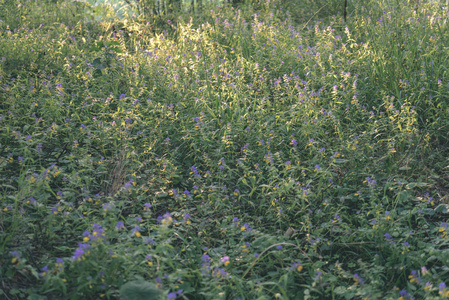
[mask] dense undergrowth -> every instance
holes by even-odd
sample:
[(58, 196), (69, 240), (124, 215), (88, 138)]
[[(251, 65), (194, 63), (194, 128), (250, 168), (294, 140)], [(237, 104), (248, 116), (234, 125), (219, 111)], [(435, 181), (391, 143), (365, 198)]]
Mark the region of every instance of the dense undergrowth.
[(6, 299), (158, 299), (436, 299), (449, 297), (448, 207), (449, 57), (448, 7), (433, 1), (418, 4), (413, 1), (362, 1), (349, 1), (347, 22), (343, 20), (341, 1), (324, 9), (315, 1), (255, 1), (237, 6), (216, 6), (193, 15), (161, 16), (155, 19), (134, 18), (123, 20), (88, 18), (89, 6), (77, 1), (0, 1), (0, 270), (1, 278), (0, 295)]

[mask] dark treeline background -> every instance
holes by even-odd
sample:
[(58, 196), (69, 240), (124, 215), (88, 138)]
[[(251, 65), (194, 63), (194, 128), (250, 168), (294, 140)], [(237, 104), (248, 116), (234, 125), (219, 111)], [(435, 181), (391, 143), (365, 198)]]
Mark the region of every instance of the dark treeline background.
[[(205, 10), (217, 8), (217, 6), (228, 5), (234, 6), (245, 5), (250, 5), (255, 7), (260, 6), (264, 6), (273, 0), (123, 0), (143, 17), (177, 14), (186, 12), (193, 13), (201, 13)], [(311, 17), (325, 17), (331, 15), (346, 14), (347, 6), (351, 6), (350, 1), (340, 0), (329, 0), (331, 1), (318, 0), (314, 1), (310, 0), (282, 0), (282, 7), (291, 11), (291, 17), (299, 22), (307, 20)], [(111, 1), (105, 0), (106, 3)]]

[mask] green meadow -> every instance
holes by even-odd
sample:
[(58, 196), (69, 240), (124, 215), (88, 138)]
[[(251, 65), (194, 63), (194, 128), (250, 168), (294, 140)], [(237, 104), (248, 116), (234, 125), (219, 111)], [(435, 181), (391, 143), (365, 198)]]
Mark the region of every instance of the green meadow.
[(449, 299), (449, 4), (445, 1), (383, 0), (347, 1), (346, 15), (344, 0), (252, 0), (223, 2), (127, 1), (109, 4), (55, 0), (0, 0), (0, 299), (243, 299)]

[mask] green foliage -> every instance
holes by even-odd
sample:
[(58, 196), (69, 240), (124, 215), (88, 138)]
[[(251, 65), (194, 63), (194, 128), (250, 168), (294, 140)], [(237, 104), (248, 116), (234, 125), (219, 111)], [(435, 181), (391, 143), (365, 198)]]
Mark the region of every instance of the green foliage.
[(120, 289), (120, 293), (123, 298), (128, 300), (149, 299), (157, 299), (161, 293), (159, 289), (157, 288), (155, 284), (150, 283), (143, 280), (136, 280), (134, 281), (130, 281), (123, 285)]
[(120, 16), (118, 7), (84, 2), (1, 1), (0, 46), (0, 221), (1, 295), (11, 299), (284, 299), (436, 299), (449, 297), (448, 248), (448, 104), (449, 96), (447, 6), (406, 1), (349, 1), (347, 23), (343, 21), (342, 1), (254, 1), (208, 6), (195, 4), (195, 10), (185, 7), (146, 12), (131, 9)]

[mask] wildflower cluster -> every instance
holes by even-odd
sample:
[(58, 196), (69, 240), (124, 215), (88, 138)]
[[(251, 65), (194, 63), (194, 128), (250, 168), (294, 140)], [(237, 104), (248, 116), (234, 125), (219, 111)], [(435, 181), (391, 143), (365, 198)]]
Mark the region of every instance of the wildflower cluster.
[(85, 1), (16, 1), (0, 1), (0, 202), (1, 246), (6, 259), (1, 266), (4, 298), (48, 298), (99, 299), (132, 298), (133, 292), (145, 298), (190, 299), (269, 299), (376, 298), (415, 299), (449, 298), (446, 269), (448, 224), (445, 190), (449, 112), (448, 67), (449, 29), (447, 6), (429, 2), (350, 1), (347, 16), (339, 12), (341, 5), (322, 6), (322, 1), (223, 1), (218, 8), (207, 1), (192, 2), (167, 0), (161, 5), (137, 0), (135, 6), (116, 3), (93, 6)]

